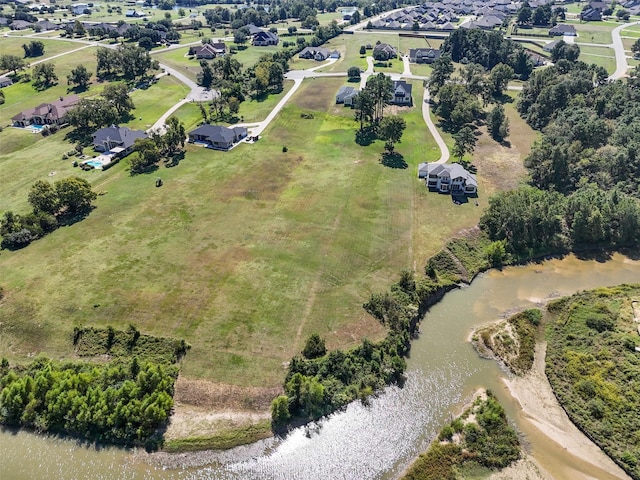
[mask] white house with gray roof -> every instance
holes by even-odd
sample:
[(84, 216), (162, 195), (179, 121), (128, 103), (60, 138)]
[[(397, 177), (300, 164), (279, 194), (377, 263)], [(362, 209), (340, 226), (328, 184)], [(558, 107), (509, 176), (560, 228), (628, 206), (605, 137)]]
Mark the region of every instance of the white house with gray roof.
[(108, 152), (117, 149), (121, 157), (128, 155), (132, 151), (136, 140), (147, 138), (147, 133), (140, 130), (133, 130), (127, 127), (121, 127), (113, 125), (112, 126), (99, 129), (92, 135), (94, 150), (101, 152)]
[(465, 169), (462, 165), (455, 163), (450, 164), (430, 163), (420, 163), (418, 170), (418, 178), (424, 178), (426, 186), (431, 190), (441, 193), (449, 193), (453, 195), (473, 195), (477, 193), (478, 184), (476, 176)]

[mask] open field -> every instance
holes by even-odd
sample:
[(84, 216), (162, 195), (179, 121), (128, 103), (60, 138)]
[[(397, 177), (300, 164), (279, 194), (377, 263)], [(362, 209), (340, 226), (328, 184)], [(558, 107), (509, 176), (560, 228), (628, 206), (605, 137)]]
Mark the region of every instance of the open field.
[(611, 32), (617, 25), (613, 23), (603, 22), (588, 22), (584, 23), (572, 22), (567, 22), (565, 23), (574, 25), (578, 34), (576, 41), (577, 42), (605, 44), (612, 44), (612, 39)]
[(48, 40), (45, 38), (31, 38), (27, 39), (7, 37), (0, 37), (0, 51), (6, 55), (16, 55), (22, 58), (24, 54), (23, 44), (27, 44), (33, 41), (40, 41), (45, 45), (44, 56), (25, 58), (25, 62), (39, 61), (55, 55), (82, 47), (84, 45), (72, 42), (56, 40)]
[[(227, 154), (189, 145), (186, 156), (176, 168), (161, 168), (151, 175), (129, 176), (127, 159), (106, 172), (81, 172), (59, 157), (72, 147), (63, 140), (64, 131), (47, 138), (8, 128), (0, 134), (0, 175), (12, 181), (1, 185), (0, 208), (25, 213), (28, 188), (37, 179), (55, 180), (74, 173), (89, 179), (100, 195), (94, 211), (81, 222), (58, 230), (21, 251), (0, 253), (0, 268), (5, 296), (0, 314), (3, 330), (0, 354), (15, 360), (37, 351), (64, 358), (72, 357), (69, 335), (75, 325), (111, 325), (124, 329), (132, 322), (144, 333), (184, 337), (192, 346), (181, 368), (184, 376), (246, 386), (278, 387), (284, 374), (282, 364), (301, 349), (304, 339), (313, 332), (326, 336), (329, 348), (351, 346), (364, 337), (381, 338), (385, 330), (360, 307), (371, 291), (384, 290), (402, 267), (422, 268), (424, 261), (458, 230), (475, 226), (482, 210), (472, 204), (454, 205), (449, 196), (432, 194), (416, 178), (417, 164), (440, 157), (422, 119), (422, 82), (414, 82), (414, 108), (389, 108), (406, 119), (408, 127), (398, 148), (407, 168), (392, 168), (381, 165), (382, 141), (362, 148), (353, 142), (356, 126), (351, 109), (335, 106), (333, 97), (345, 78), (306, 80), (265, 133), (265, 139), (253, 145), (242, 144)], [(482, 138), (476, 155), (480, 184), (480, 206), (486, 205), (486, 193), (516, 184), (522, 172), (514, 168), (533, 132), (507, 107), (512, 127), (512, 147), (501, 147)], [(144, 127), (185, 93), (172, 77), (163, 77), (167, 99), (156, 105), (154, 89), (133, 92), (138, 109), (132, 126)], [(176, 113), (191, 129), (200, 119), (196, 104), (186, 104)], [(273, 96), (260, 105), (243, 104), (259, 121), (280, 98)], [(164, 180), (163, 188), (155, 188), (154, 179), (159, 176)], [(314, 114), (312, 119), (301, 119), (302, 112)]]
[(589, 64), (595, 64), (604, 67), (611, 75), (616, 69), (616, 64), (614, 50), (606, 47), (590, 47), (580, 46), (580, 53), (579, 60)]
[(136, 107), (132, 114), (134, 118), (125, 124), (131, 128), (145, 130), (149, 128), (170, 108), (189, 93), (189, 88), (174, 77), (165, 75), (158, 80), (158, 82), (147, 89), (138, 89), (130, 93), (130, 96)]
[(175, 69), (182, 73), (193, 81), (197, 81), (197, 76), (202, 70), (199, 63), (200, 61), (195, 59), (191, 59), (185, 55), (188, 53), (189, 47), (182, 48), (178, 48), (163, 52), (159, 51), (153, 54), (153, 58), (161, 63), (165, 64), (170, 67)]

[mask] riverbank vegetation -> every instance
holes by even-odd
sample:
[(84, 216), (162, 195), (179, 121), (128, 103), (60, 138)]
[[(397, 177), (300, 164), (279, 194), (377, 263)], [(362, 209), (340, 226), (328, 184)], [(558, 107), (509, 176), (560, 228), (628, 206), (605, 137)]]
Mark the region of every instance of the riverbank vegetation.
[(173, 406), (173, 387), (177, 374), (177, 367), (138, 361), (137, 356), (130, 360), (101, 365), (92, 363), (58, 363), (42, 357), (26, 366), (10, 366), (6, 359), (2, 361), (0, 384), (0, 423), (27, 427), (43, 432), (68, 434), (95, 441), (119, 443), (130, 445), (144, 445), (149, 448), (156, 448), (161, 439), (155, 435), (157, 429), (166, 422)]
[[(73, 435), (84, 439), (130, 445), (144, 445), (148, 448), (156, 448), (162, 444), (162, 434), (158, 429), (166, 423), (173, 406), (174, 383), (178, 373), (177, 364), (190, 347), (185, 341), (142, 334), (132, 325), (125, 331), (110, 328), (74, 328), (73, 342), (77, 355), (84, 358), (85, 362), (57, 362), (41, 357), (26, 365), (11, 365), (4, 357), (0, 368), (0, 423), (32, 428), (38, 431)], [(112, 361), (106, 363), (93, 363), (90, 358)]]
[(362, 307), (388, 329), (386, 337), (381, 342), (372, 342), (366, 339), (357, 347), (350, 350), (334, 350), (327, 353), (315, 335), (309, 337), (302, 355), (295, 356), (290, 362), (284, 385), (285, 394), (275, 399), (272, 405), (272, 420), (276, 428), (285, 428), (289, 421), (314, 420), (334, 411), (359, 398), (363, 400), (386, 385), (401, 382), (407, 365), (404, 359), (409, 350), (411, 334), (415, 331), (419, 319), (429, 305), (441, 297), (452, 283), (438, 283), (426, 278), (415, 281), (413, 272), (403, 270), (400, 280), (392, 285), (389, 291), (373, 295)]
[(640, 317), (640, 283), (607, 288), (601, 288), (567, 297), (549, 303), (548, 308), (546, 374), (558, 399), (573, 422), (634, 479), (640, 479), (640, 358), (640, 352), (634, 349), (639, 345), (638, 328)]
[(529, 371), (533, 365), (537, 332), (542, 316), (540, 309), (529, 309), (512, 316), (505, 320), (477, 329), (472, 338), (472, 342), (481, 355), (493, 355), (516, 375), (523, 375)]
[(461, 477), (465, 471), (471, 469), (477, 471), (478, 467), (486, 471), (504, 468), (520, 458), (520, 444), (517, 434), (510, 425), (503, 409), (490, 390), (484, 394), (480, 394), (474, 401), (471, 407), (467, 408), (462, 415), (443, 428), (428, 450), (418, 458), (404, 475), (403, 480), (454, 480)]

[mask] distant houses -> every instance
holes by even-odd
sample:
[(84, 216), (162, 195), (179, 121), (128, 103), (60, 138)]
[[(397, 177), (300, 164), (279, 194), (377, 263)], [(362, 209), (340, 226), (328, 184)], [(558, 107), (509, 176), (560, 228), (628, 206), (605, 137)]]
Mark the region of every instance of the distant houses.
[(44, 103), (30, 109), (25, 110), (12, 117), (13, 125), (17, 127), (26, 127), (30, 125), (50, 125), (55, 124), (60, 125), (65, 122), (67, 112), (72, 108), (77, 105), (80, 99), (77, 95), (71, 95), (67, 97), (61, 97), (57, 100), (51, 103)]
[(478, 184), (476, 176), (465, 169), (462, 165), (455, 163), (451, 164), (429, 163), (420, 163), (418, 171), (418, 178), (425, 178), (425, 183), (429, 190), (441, 193), (448, 193), (454, 195), (473, 195), (477, 194)]
[(72, 5), (72, 11), (74, 15), (79, 15), (84, 14), (85, 10), (89, 10), (89, 5), (86, 3), (79, 3)]
[(134, 9), (130, 9), (125, 12), (125, 16), (129, 18), (137, 18), (144, 17), (145, 14), (142, 12), (138, 12), (138, 11)]
[(340, 53), (336, 50), (331, 51), (331, 50), (321, 47), (306, 47), (299, 53), (299, 57), (305, 59), (312, 59), (318, 61), (323, 61), (329, 58), (340, 58)]
[(228, 150), (247, 136), (247, 129), (244, 127), (227, 127), (216, 125), (204, 124), (188, 133), (188, 142), (202, 144), (209, 148), (223, 150)]
[(349, 106), (353, 107), (356, 97), (359, 92), (359, 90), (353, 87), (349, 86), (342, 86), (336, 95), (336, 104), (342, 104), (345, 106)]
[(416, 49), (409, 49), (409, 61), (412, 63), (425, 63), (430, 64), (435, 62), (440, 57), (442, 53), (439, 49), (427, 48), (420, 48)]
[(201, 45), (193, 46), (189, 47), (188, 55), (197, 57), (195, 59), (213, 59), (219, 56), (225, 55), (226, 51), (226, 46), (224, 42), (217, 43), (209, 43)]

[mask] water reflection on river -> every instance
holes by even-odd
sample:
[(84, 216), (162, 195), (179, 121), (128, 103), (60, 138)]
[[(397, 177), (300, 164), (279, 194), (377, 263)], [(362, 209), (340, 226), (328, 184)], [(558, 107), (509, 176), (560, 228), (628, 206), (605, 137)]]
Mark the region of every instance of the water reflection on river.
[[(298, 429), (264, 455), (248, 460), (185, 470), (160, 470), (133, 461), (129, 453), (116, 449), (97, 450), (78, 446), (74, 442), (40, 437), (27, 433), (0, 432), (0, 478), (4, 479), (75, 478), (109, 479), (138, 478), (161, 479), (378, 479), (395, 478), (413, 457), (422, 451), (444, 422), (477, 387), (482, 386), (501, 391), (501, 372), (493, 361), (480, 360), (467, 342), (470, 329), (514, 310), (529, 307), (546, 299), (600, 286), (640, 281), (640, 262), (616, 255), (607, 262), (583, 261), (570, 257), (560, 260), (490, 272), (477, 279), (471, 287), (449, 293), (442, 302), (432, 308), (423, 323), (421, 337), (413, 343), (411, 357), (408, 361), (407, 381), (403, 388), (389, 388), (367, 406), (356, 403), (321, 423), (317, 429)], [(507, 410), (514, 418), (515, 406), (507, 402)], [(555, 461), (562, 462), (561, 451)]]

